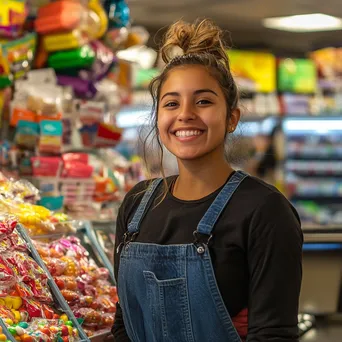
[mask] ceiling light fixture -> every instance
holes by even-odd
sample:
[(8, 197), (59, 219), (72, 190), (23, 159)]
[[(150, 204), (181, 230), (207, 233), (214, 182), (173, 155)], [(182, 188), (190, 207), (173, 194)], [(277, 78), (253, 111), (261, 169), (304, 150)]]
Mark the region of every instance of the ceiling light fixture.
[(286, 31), (295, 32), (312, 32), (325, 31), (342, 30), (342, 19), (324, 14), (320, 13), (315, 13), (313, 14), (309, 14), (288, 16), (282, 17), (266, 18), (262, 20), (263, 25), (268, 28)]

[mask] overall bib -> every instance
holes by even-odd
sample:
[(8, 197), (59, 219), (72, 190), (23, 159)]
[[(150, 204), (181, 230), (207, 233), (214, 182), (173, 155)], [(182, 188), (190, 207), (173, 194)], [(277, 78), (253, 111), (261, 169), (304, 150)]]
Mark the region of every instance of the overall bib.
[(155, 192), (161, 180), (155, 180), (146, 192), (132, 220), (124, 237), (124, 242), (121, 253), (118, 280), (118, 293), (126, 330), (129, 337), (133, 342), (242, 342), (232, 323), (231, 318), (226, 308), (217, 285), (208, 247), (215, 224), (241, 182), (248, 176), (239, 170), (227, 182), (205, 214), (194, 233), (194, 240), (193, 244), (163, 245), (133, 242), (134, 238), (139, 232), (140, 223), (153, 201)]

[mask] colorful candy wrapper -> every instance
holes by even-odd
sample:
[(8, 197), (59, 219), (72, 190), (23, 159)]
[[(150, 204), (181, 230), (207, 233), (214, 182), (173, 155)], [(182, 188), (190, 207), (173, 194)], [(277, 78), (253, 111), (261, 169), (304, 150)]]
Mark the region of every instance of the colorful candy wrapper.
[(20, 35), (22, 31), (23, 26), (27, 17), (28, 11), (26, 5), (26, 0), (5, 0), (5, 3), (2, 3), (0, 7), (0, 36), (10, 38), (14, 38)]
[(15, 80), (20, 78), (24, 76), (31, 69), (32, 61), (33, 63), (36, 47), (36, 42), (37, 38), (35, 33), (30, 33), (21, 38), (7, 42), (2, 45), (3, 50), (7, 55), (8, 61), (10, 66), (10, 70)]

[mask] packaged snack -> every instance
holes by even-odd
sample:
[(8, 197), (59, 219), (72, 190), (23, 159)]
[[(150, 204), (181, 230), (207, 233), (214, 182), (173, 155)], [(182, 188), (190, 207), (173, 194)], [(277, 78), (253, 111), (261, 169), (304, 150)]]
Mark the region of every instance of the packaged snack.
[(75, 95), (81, 98), (93, 98), (96, 94), (97, 90), (93, 81), (88, 80), (84, 80), (77, 77), (59, 75), (57, 76), (58, 80), (58, 84), (62, 86), (68, 86), (72, 87), (73, 91), (74, 91)]
[(64, 163), (71, 162), (77, 162), (85, 164), (88, 164), (89, 160), (89, 155), (85, 153), (64, 153), (62, 157), (62, 159)]
[(11, 72), (15, 80), (22, 77), (31, 69), (31, 65), (33, 61), (35, 53), (36, 45), (36, 33), (29, 33), (23, 37), (14, 41), (10, 41), (2, 45), (3, 50), (7, 55), (8, 60), (10, 67)]
[(9, 38), (13, 38), (18, 36), (22, 33), (22, 28), (26, 19), (28, 12), (26, 6), (26, 0), (6, 0), (5, 4), (0, 7), (0, 36)]
[(82, 20), (84, 21), (86, 14), (86, 9), (78, 2), (60, 0), (60, 1), (48, 4), (39, 8), (37, 18), (35, 22), (35, 28), (38, 33), (42, 34), (46, 34), (60, 32), (70, 31), (76, 28), (80, 25)]
[(99, 123), (104, 121), (108, 111), (107, 104), (103, 101), (77, 100), (79, 99), (73, 101), (73, 111), (83, 125), (91, 125), (95, 123)]
[[(46, 68), (42, 69), (38, 69), (32, 70), (27, 74), (27, 79), (28, 83), (35, 86), (36, 88), (37, 84), (39, 87), (46, 88), (46, 86), (52, 87), (53, 91), (52, 92), (54, 92), (57, 90), (53, 88), (58, 85), (57, 84), (57, 80), (55, 72), (52, 68)], [(63, 90), (58, 89), (58, 93), (59, 92)], [(49, 93), (50, 97), (51, 96), (51, 90)]]
[(31, 160), (32, 161), (33, 173), (34, 176), (47, 176), (56, 177), (59, 173), (61, 169), (62, 165), (62, 161), (61, 158), (57, 157), (32, 157)]
[(17, 124), (15, 136), (15, 141), (18, 146), (21, 147), (29, 149), (34, 149), (36, 146), (38, 141), (39, 133), (39, 128), (38, 123), (21, 120)]
[[(95, 16), (96, 18), (95, 25), (93, 25), (93, 29), (89, 32), (90, 37), (96, 39), (100, 39), (105, 33), (108, 27), (108, 18), (106, 13), (104, 9), (101, 4), (100, 0), (89, 0), (88, 3), (89, 16), (90, 18)], [(91, 29), (91, 27), (88, 28)]]
[(56, 52), (50, 55), (48, 59), (49, 68), (50, 67), (56, 70), (63, 69), (73, 68), (74, 69), (87, 68), (91, 66), (94, 62), (95, 58), (95, 53), (93, 49), (90, 45), (85, 45), (81, 47), (76, 49), (64, 51)]
[(96, 124), (83, 126), (80, 130), (84, 146), (101, 147), (114, 147), (118, 144), (121, 139), (123, 130), (115, 126), (102, 123), (98, 123)]
[(61, 121), (57, 121), (43, 120), (40, 124), (40, 136), (38, 146), (39, 151), (42, 153), (47, 153), (60, 154), (62, 146), (62, 142), (63, 128)]
[(93, 172), (93, 167), (89, 165), (82, 163), (73, 161), (71, 162), (65, 162), (64, 165), (62, 173), (62, 177), (75, 178), (89, 178), (92, 176)]
[(88, 43), (89, 39), (83, 32), (75, 28), (73, 31), (66, 33), (51, 34), (43, 37), (44, 45), (47, 52), (53, 52), (58, 51), (78, 48)]
[[(90, 61), (87, 65), (79, 66), (81, 63), (76, 58), (75, 64), (77, 62), (76, 69), (71, 67), (66, 64), (58, 69), (59, 73), (64, 75), (80, 77), (82, 79), (87, 80), (98, 81), (104, 78), (110, 71), (116, 60), (115, 56), (111, 49), (106, 46), (100, 41), (96, 40), (97, 41), (93, 41), (89, 44), (94, 52), (94, 58), (90, 64)], [(83, 69), (79, 70), (82, 66)], [(83, 61), (82, 64), (86, 64)], [(52, 65), (52, 67), (57, 68)]]
[(15, 107), (14, 107), (12, 111), (10, 125), (15, 127), (17, 126), (19, 121), (23, 121), (30, 122), (34, 123), (36, 120), (36, 114), (33, 112), (23, 108)]

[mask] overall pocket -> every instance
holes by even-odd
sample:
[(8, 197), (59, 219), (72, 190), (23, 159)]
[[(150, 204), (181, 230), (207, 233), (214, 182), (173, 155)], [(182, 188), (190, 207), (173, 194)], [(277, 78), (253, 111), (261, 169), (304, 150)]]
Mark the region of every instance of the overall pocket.
[(158, 280), (153, 272), (147, 271), (142, 271), (145, 279), (147, 292), (147, 298), (149, 305), (149, 310), (150, 314), (148, 318), (150, 320), (149, 325), (153, 327), (153, 337), (151, 336), (150, 340), (154, 340), (160, 342), (194, 342), (192, 330), (190, 313), (187, 286), (186, 278), (179, 278), (163, 280)]

